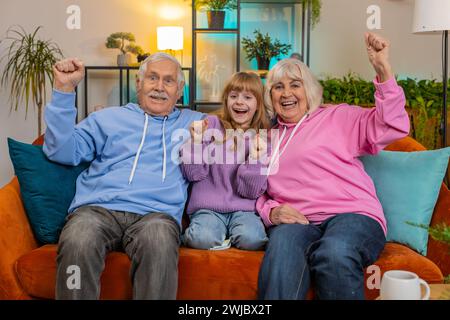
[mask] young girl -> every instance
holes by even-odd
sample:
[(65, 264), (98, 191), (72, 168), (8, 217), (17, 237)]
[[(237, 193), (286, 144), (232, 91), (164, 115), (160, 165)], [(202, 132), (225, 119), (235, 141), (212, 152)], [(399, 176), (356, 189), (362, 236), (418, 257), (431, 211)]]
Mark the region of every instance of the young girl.
[[(192, 183), (191, 195), (187, 207), (187, 212), (190, 217), (190, 224), (184, 235), (185, 246), (201, 249), (220, 249), (225, 240), (231, 245), (244, 250), (257, 250), (263, 248), (267, 240), (264, 226), (255, 209), (256, 199), (266, 191), (267, 179), (263, 171), (262, 161), (267, 158), (267, 144), (259, 134), (260, 129), (268, 129), (269, 124), (263, 101), (263, 86), (259, 77), (254, 73), (238, 72), (232, 76), (224, 90), (222, 98), (223, 103), (221, 119), (211, 115), (202, 121), (194, 123), (191, 127), (191, 139), (181, 147), (181, 169), (185, 178)], [(230, 138), (230, 132), (239, 133)]]

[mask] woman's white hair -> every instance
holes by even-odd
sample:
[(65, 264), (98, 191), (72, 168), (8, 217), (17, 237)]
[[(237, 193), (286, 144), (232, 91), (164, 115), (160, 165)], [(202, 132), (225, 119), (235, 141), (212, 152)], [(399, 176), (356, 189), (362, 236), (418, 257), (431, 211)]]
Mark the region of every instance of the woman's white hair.
[(304, 87), (307, 99), (308, 111), (312, 112), (318, 108), (322, 103), (322, 95), (323, 91), (322, 87), (317, 79), (306, 64), (297, 59), (288, 58), (279, 61), (269, 72), (266, 80), (264, 98), (269, 113), (272, 117), (277, 116), (273, 107), (271, 95), (271, 90), (273, 86), (281, 81), (284, 76), (294, 80), (301, 80)]
[(183, 72), (182, 67), (178, 60), (174, 57), (166, 53), (162, 52), (158, 52), (151, 55), (144, 60), (141, 64), (138, 73), (139, 80), (142, 81), (145, 75), (147, 68), (147, 64), (163, 60), (167, 60), (171, 61), (175, 63), (177, 67), (177, 81), (179, 85), (185, 82), (185, 77)]

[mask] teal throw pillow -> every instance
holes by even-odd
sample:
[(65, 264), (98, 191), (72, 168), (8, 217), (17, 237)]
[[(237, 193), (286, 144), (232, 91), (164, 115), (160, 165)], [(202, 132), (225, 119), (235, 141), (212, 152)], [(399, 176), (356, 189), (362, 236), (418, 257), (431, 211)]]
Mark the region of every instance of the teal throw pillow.
[(361, 157), (366, 171), (373, 180), (378, 197), (382, 205), (387, 222), (387, 241), (397, 242), (408, 246), (423, 255), (427, 255), (428, 233), (427, 229), (421, 228), (413, 224), (429, 226), (440, 189), (448, 164), (450, 153), (450, 147), (436, 150), (411, 152), (381, 151), (378, 155)]
[(48, 160), (42, 150), (42, 146), (38, 146), (19, 142), (8, 137), (9, 152), (19, 184), (24, 205), (31, 227), (37, 240), (41, 244), (46, 244), (57, 243), (61, 230), (64, 225), (68, 209), (73, 199), (75, 192), (76, 180), (79, 174), (89, 166), (89, 163), (84, 163), (77, 166), (67, 166), (58, 164)]

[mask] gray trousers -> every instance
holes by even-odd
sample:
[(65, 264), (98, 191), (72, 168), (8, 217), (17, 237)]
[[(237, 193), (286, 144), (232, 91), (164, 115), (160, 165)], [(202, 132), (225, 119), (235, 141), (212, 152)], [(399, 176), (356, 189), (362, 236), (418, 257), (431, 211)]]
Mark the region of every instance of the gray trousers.
[(60, 236), (57, 257), (56, 299), (99, 299), (100, 293), (100, 278), (105, 265), (105, 257), (109, 251), (123, 251), (127, 254), (131, 261), (130, 277), (133, 285), (133, 299), (176, 299), (178, 280), (178, 261), (180, 241), (180, 227), (173, 217), (162, 213), (152, 213), (145, 215), (141, 215), (128, 212), (108, 210), (97, 206), (84, 206), (69, 215)]

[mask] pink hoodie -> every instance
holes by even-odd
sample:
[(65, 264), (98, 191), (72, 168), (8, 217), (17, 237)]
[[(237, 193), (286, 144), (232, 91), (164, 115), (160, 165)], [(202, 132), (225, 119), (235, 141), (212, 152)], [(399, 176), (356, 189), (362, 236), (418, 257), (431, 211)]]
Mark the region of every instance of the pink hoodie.
[[(363, 108), (344, 104), (320, 107), (309, 115), (299, 127), (279, 161), (277, 173), (269, 176), (267, 192), (258, 198), (256, 207), (266, 226), (272, 225), (269, 216), (271, 209), (282, 204), (287, 204), (298, 210), (313, 224), (320, 224), (326, 219), (341, 213), (356, 213), (368, 216), (378, 221), (386, 234), (386, 221), (372, 181), (365, 171), (362, 163), (357, 157), (367, 154), (375, 154), (392, 142), (406, 136), (409, 132), (409, 118), (405, 108), (405, 97), (402, 89), (392, 77), (391, 79), (383, 83), (374, 82), (376, 88), (375, 97), (376, 108)], [(284, 123), (278, 118), (278, 124), (273, 128), (280, 129), (280, 135), (286, 127), (286, 133), (280, 149), (285, 145), (296, 123)]]

